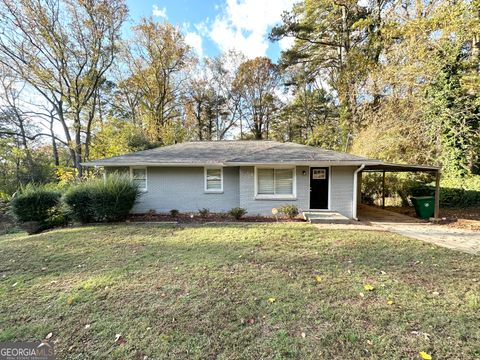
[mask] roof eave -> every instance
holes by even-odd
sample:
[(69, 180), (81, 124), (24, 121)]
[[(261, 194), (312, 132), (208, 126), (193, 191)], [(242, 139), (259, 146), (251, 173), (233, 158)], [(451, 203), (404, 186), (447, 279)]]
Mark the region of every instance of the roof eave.
[(177, 163), (143, 162), (125, 162), (107, 163), (99, 162), (91, 161), (93, 162), (81, 163), (82, 166), (89, 167), (128, 167), (139, 166), (162, 167), (192, 167), (215, 166), (224, 166), (224, 164), (220, 162), (214, 162), (206, 163), (208, 162), (196, 163)]
[(285, 161), (269, 162), (262, 161), (256, 162), (225, 162), (226, 165), (231, 166), (270, 166), (279, 165), (312, 166), (358, 166), (365, 163), (369, 163), (368, 161), (360, 160), (300, 160), (302, 161), (294, 160), (289, 161)]

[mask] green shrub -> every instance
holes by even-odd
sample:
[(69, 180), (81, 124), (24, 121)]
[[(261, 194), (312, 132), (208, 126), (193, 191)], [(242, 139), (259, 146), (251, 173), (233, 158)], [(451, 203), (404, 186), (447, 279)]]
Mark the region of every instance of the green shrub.
[(88, 223), (95, 221), (95, 213), (93, 205), (93, 198), (92, 183), (81, 183), (71, 187), (66, 193), (63, 198), (64, 201), (69, 208), (71, 213), (72, 217), (83, 224)]
[(96, 180), (91, 182), (92, 201), (91, 205), (97, 221), (104, 221), (108, 222), (123, 221), (126, 219), (139, 195), (140, 195), (140, 191), (136, 185), (125, 175), (118, 175), (116, 174), (107, 176), (105, 180)]
[(199, 209), (198, 211), (201, 217), (206, 218), (210, 214), (210, 210), (207, 208), (201, 208), (203, 209)]
[(11, 208), (18, 221), (23, 224), (23, 226), (29, 234), (38, 233), (55, 225), (55, 221), (52, 221), (61, 209), (59, 209), (61, 193), (55, 190), (50, 190), (42, 186), (29, 185), (13, 198), (11, 202)]
[(234, 207), (229, 211), (229, 215), (236, 219), (237, 220), (241, 219), (247, 212), (247, 210), (243, 208), (239, 207)]
[(441, 180), (440, 197), (440, 203), (441, 207), (461, 207), (480, 206), (480, 175), (461, 178), (446, 178)]
[(124, 221), (128, 215), (140, 193), (137, 186), (131, 182), (128, 176), (115, 174), (111, 174), (104, 179), (97, 179), (88, 181), (74, 186), (65, 194), (64, 199), (70, 210), (73, 218), (83, 223), (98, 221), (114, 222), (117, 221)]
[(282, 205), (279, 209), (279, 212), (285, 216), (291, 219), (295, 218), (299, 213), (298, 207), (296, 205), (290, 204), (284, 204), (286, 205)]
[(6, 193), (0, 192), (0, 215), (6, 215), (9, 209), (10, 204), (11, 200), (11, 196), (10, 196)]
[(68, 208), (64, 203), (60, 202), (58, 206), (54, 208), (47, 222), (47, 227), (50, 228), (59, 227), (68, 225), (71, 221), (72, 219), (72, 215)]
[(171, 209), (173, 210), (170, 210), (170, 215), (175, 218), (179, 215), (179, 210), (175, 209)]
[[(461, 208), (475, 206), (480, 206), (480, 175), (462, 178), (446, 178), (441, 180), (440, 189), (440, 207), (454, 207)], [(433, 184), (424, 185), (422, 184), (410, 187), (405, 190), (409, 196), (421, 196), (428, 195), (433, 196), (435, 191)]]

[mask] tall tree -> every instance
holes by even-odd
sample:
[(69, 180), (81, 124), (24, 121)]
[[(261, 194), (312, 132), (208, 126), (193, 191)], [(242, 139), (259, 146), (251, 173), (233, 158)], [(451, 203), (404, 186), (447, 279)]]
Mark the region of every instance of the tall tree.
[(275, 115), (278, 98), (276, 94), (277, 87), (280, 81), (280, 74), (277, 65), (273, 64), (269, 58), (263, 57), (256, 57), (258, 58), (246, 61), (239, 66), (233, 85), (234, 92), (241, 99), (240, 104), (242, 115), (242, 119), (250, 130), (253, 137), (258, 140), (268, 138), (268, 133), (270, 124)]
[(471, 92), (469, 87), (465, 85), (465, 78), (468, 74), (469, 60), (464, 53), (460, 53), (450, 61), (446, 63), (442, 71), (437, 78), (427, 89), (426, 101), (430, 104), (425, 114), (425, 119), (430, 129), (431, 143), (439, 147), (440, 160), (444, 166), (444, 172), (451, 176), (462, 177), (475, 173), (480, 174), (480, 95), (476, 92)]
[(240, 127), (240, 132), (242, 132), (241, 119), (242, 115), (241, 102), (241, 95), (235, 91), (234, 84), (239, 67), (246, 59), (244, 55), (234, 50), (230, 50), (214, 58), (210, 58), (206, 59), (206, 70), (217, 97), (221, 102), (220, 111), (216, 113), (218, 114), (216, 124), (218, 133), (217, 138), (220, 140), (224, 139), (234, 128)]
[(222, 113), (224, 99), (219, 97), (219, 95), (213, 88), (208, 80), (204, 78), (192, 78), (189, 82), (187, 93), (185, 100), (185, 115), (191, 118), (195, 134), (194, 138), (201, 141), (206, 140), (212, 140), (219, 139), (220, 135), (217, 128), (219, 118), (225, 114)]
[(125, 59), (130, 73), (128, 78), (118, 85), (123, 87), (123, 93), (132, 92), (136, 95), (129, 104), (130, 110), (135, 112), (135, 119), (140, 119), (143, 127), (152, 140), (160, 140), (164, 145), (182, 140), (182, 124), (181, 99), (185, 91), (185, 82), (187, 78), (187, 70), (195, 61), (190, 47), (186, 43), (181, 31), (169, 23), (158, 23), (150, 19), (142, 19), (139, 24), (133, 27), (134, 37), (129, 46)]
[(371, 6), (367, 7), (359, 6), (356, 0), (339, 2), (332, 0), (306, 0), (296, 4), (290, 12), (284, 14), (282, 24), (273, 28), (270, 36), (271, 40), (279, 40), (285, 37), (291, 37), (295, 39), (293, 47), (282, 54), (281, 65), (285, 68), (302, 64), (307, 73), (309, 78), (320, 80), (328, 85), (336, 96), (340, 106), (340, 122), (343, 141), (348, 149), (350, 139), (361, 122), (358, 112), (358, 103), (359, 91), (369, 68), (379, 60), (379, 48), (377, 40), (380, 36), (379, 26), (382, 8), (389, 2), (382, 0), (373, 1)]
[(0, 61), (45, 98), (55, 110), (64, 132), (78, 175), (82, 177), (82, 166), (84, 143), (86, 137), (88, 142), (94, 110), (97, 105), (96, 99), (99, 88), (105, 80), (105, 76), (114, 61), (121, 27), (128, 11), (123, 0), (40, 0), (36, 1), (22, 0), (0, 0), (0, 30), (2, 34), (0, 38)]
[(240, 95), (234, 91), (233, 84), (238, 69), (240, 65), (246, 59), (243, 55), (234, 51), (230, 51), (213, 58), (206, 58), (194, 72), (190, 74), (190, 78), (187, 84), (187, 94), (185, 106), (186, 115), (192, 118), (194, 124), (196, 139), (203, 140), (222, 140), (231, 135), (233, 129), (238, 126), (241, 112), (240, 103)]
[(302, 65), (298, 65), (295, 67), (290, 67), (284, 74), (285, 84), (289, 91), (290, 98), (282, 108), (278, 119), (278, 123), (275, 127), (275, 138), (287, 141), (291, 141), (334, 149), (342, 149), (343, 140), (339, 131), (340, 126), (339, 121), (338, 107), (333, 96), (327, 93), (318, 79), (311, 78)]
[[(355, 142), (354, 151), (371, 156), (388, 158), (393, 161), (399, 161), (436, 163), (443, 166), (447, 174), (464, 176), (472, 173), (476, 167), (478, 147), (478, 87), (479, 79), (476, 47), (472, 41), (480, 32), (478, 9), (474, 3), (462, 2), (432, 1), (427, 4), (421, 3), (393, 4), (383, 16), (381, 63), (370, 71), (364, 90), (364, 101), (362, 108), (365, 125)], [(369, 101), (373, 94), (378, 94), (377, 101)], [(373, 136), (378, 140), (374, 143), (369, 141)]]

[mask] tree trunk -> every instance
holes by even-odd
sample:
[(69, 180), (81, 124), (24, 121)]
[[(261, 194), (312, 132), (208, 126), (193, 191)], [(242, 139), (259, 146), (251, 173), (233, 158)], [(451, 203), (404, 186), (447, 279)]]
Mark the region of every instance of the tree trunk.
[(76, 111), (75, 116), (74, 122), (75, 136), (75, 144), (74, 151), (75, 155), (74, 160), (74, 166), (77, 170), (77, 176), (80, 180), (81, 179), (83, 175), (83, 170), (81, 165), (82, 159), (82, 154), (81, 131), (81, 115), (79, 111)]
[(63, 103), (64, 102), (60, 100), (54, 104), (55, 110), (58, 116), (60, 122), (64, 130), (64, 132), (70, 155), (70, 157), (74, 163), (74, 167), (76, 167), (75, 164), (75, 157), (76, 159), (75, 150), (71, 147), (72, 141), (72, 137), (71, 137), (69, 129), (64, 116)]
[(52, 144), (52, 150), (54, 161), (55, 166), (59, 166), (59, 159), (58, 150), (55, 137), (54, 128), (53, 130), (54, 122), (54, 116), (53, 114), (55, 110), (53, 108), (49, 113), (50, 121), (49, 128)]

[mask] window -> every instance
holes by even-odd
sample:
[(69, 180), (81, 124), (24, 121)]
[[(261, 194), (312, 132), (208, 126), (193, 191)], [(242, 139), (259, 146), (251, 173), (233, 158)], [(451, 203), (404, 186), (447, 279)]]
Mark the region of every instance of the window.
[(142, 191), (146, 191), (147, 189), (147, 172), (146, 168), (131, 168), (131, 178), (133, 183), (138, 185), (139, 189)]
[(317, 180), (322, 180), (326, 179), (326, 169), (313, 169), (312, 179)]
[(258, 168), (256, 171), (256, 196), (260, 198), (290, 198), (295, 197), (295, 168)]
[(223, 190), (223, 169), (221, 168), (205, 168), (205, 191), (208, 192), (222, 192)]

